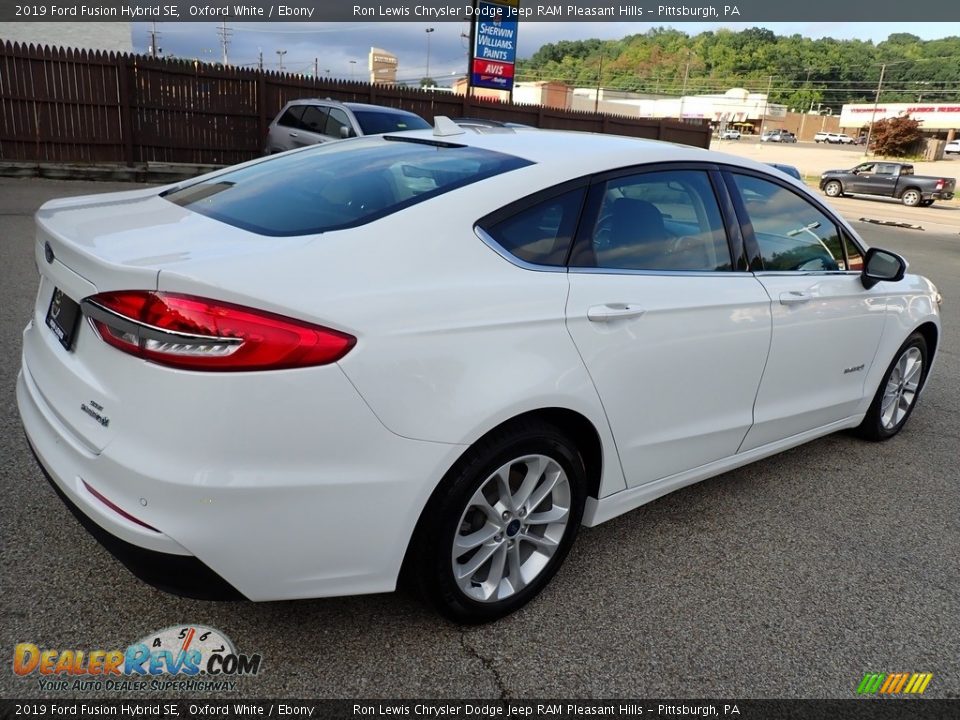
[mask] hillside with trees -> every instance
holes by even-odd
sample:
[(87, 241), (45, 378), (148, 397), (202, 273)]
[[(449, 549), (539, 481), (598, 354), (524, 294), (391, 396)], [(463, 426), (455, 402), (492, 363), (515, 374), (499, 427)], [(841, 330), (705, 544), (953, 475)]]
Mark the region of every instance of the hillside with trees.
[(676, 29), (659, 28), (613, 41), (589, 40), (556, 42), (542, 46), (533, 56), (518, 63), (518, 81), (557, 80), (576, 86), (676, 95), (685, 94), (721, 93), (732, 87), (744, 87), (754, 92), (764, 92), (770, 87), (770, 101), (803, 110), (820, 107), (838, 112), (844, 102), (873, 102), (882, 66), (885, 62), (882, 100), (889, 102), (946, 102), (960, 100), (960, 36), (925, 41), (910, 33), (897, 33), (878, 43), (860, 40), (810, 39), (797, 34), (781, 37), (766, 29), (756, 27), (737, 32), (721, 29), (691, 36)]

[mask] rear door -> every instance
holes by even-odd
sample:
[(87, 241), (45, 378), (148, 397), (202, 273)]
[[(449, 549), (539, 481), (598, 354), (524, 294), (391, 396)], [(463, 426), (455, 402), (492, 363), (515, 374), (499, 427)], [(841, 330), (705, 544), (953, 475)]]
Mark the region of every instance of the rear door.
[(770, 340), (770, 301), (761, 284), (746, 270), (738, 228), (726, 222), (733, 213), (718, 173), (701, 165), (663, 165), (605, 176), (592, 184), (570, 263), (567, 326), (598, 391), (614, 434), (628, 485), (635, 486), (664, 478), (734, 454), (752, 423), (752, 409)]
[(754, 409), (754, 424), (740, 450), (748, 450), (847, 418), (854, 414), (865, 393), (864, 383), (876, 354), (884, 325), (886, 304), (878, 289), (866, 290), (861, 283), (862, 252), (825, 208), (779, 179), (744, 170), (724, 173), (741, 219), (748, 255), (759, 255), (763, 266), (755, 273), (772, 300), (772, 335), (769, 354)]

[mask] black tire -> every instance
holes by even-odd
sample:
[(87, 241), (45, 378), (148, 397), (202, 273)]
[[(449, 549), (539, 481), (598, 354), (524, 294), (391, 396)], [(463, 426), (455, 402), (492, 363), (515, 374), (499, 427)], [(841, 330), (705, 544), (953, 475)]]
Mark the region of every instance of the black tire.
[(934, 200), (930, 199), (928, 200), (922, 200), (919, 205), (921, 207), (929, 207), (933, 205), (934, 204)]
[(842, 197), (843, 193), (842, 184), (836, 180), (830, 180), (824, 184), (823, 189), (824, 193), (829, 197)]
[[(927, 342), (921, 333), (915, 332), (907, 338), (898, 350), (883, 376), (869, 409), (860, 425), (853, 432), (862, 438), (874, 441), (886, 440), (898, 434), (906, 423), (916, 406), (918, 397), (923, 388), (929, 368)], [(914, 396), (902, 418), (891, 427), (885, 426), (882, 417), (882, 405), (886, 388), (901, 358), (913, 348), (918, 349), (922, 360), (921, 375)]]
[[(457, 623), (476, 624), (492, 621), (516, 611), (540, 593), (559, 568), (573, 543), (582, 518), (586, 494), (586, 473), (583, 460), (574, 443), (557, 427), (541, 421), (521, 421), (494, 432), (471, 447), (447, 474), (429, 501), (417, 526), (404, 569), (406, 581), (445, 616)], [(566, 526), (553, 554), (526, 586), (503, 599), (483, 601), (470, 597), (458, 585), (454, 573), (452, 554), (456, 537), (461, 534), (461, 524), (475, 494), (497, 470), (512, 460), (531, 455), (542, 455), (556, 462), (566, 474), (570, 491), (570, 505)], [(509, 544), (516, 542), (519, 554), (522, 538), (518, 534)]]
[(904, 205), (910, 207), (916, 207), (920, 205), (923, 199), (921, 191), (916, 188), (908, 188), (901, 194), (901, 200)]

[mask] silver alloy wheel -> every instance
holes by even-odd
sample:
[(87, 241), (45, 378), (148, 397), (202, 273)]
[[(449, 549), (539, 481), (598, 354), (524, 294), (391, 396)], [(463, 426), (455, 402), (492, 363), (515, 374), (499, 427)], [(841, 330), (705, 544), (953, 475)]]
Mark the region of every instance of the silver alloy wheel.
[(886, 430), (892, 430), (903, 420), (915, 400), (922, 374), (923, 364), (923, 357), (921, 351), (916, 347), (910, 347), (902, 354), (891, 372), (885, 387), (880, 410), (881, 423)]
[(908, 190), (903, 194), (902, 199), (903, 203), (908, 206), (915, 206), (919, 204), (922, 198), (919, 192), (915, 190)]
[(535, 454), (519, 457), (506, 463), (488, 477), (470, 499), (461, 517), (451, 552), (452, 567), (456, 584), (471, 599), (482, 602), (496, 602), (511, 597), (528, 585), (543, 571), (558, 548), (567, 528), (572, 500), (570, 483), (566, 473), (556, 461), (544, 455)]
[(835, 197), (840, 196), (841, 186), (838, 182), (834, 181), (830, 181), (825, 185), (824, 190), (825, 194), (830, 197)]

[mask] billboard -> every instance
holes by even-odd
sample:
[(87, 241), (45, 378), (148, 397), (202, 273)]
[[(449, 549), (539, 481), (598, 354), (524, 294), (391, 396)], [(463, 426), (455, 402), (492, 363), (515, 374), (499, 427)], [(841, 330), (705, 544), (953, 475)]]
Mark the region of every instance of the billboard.
[(511, 91), (513, 86), (517, 39), (519, 0), (477, 0), (474, 10), (475, 16), (474, 20), (471, 77), (470, 84), (475, 87)]

